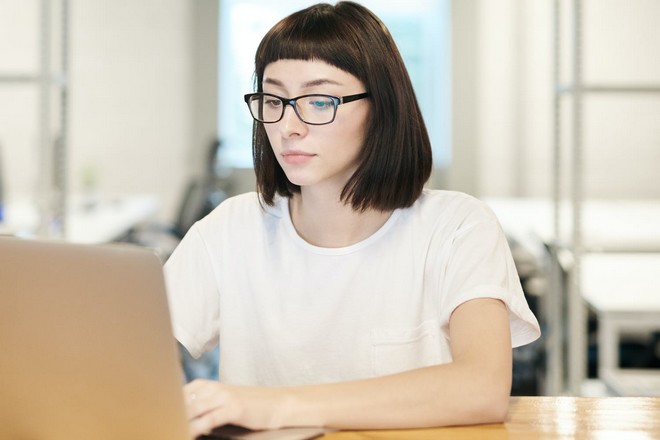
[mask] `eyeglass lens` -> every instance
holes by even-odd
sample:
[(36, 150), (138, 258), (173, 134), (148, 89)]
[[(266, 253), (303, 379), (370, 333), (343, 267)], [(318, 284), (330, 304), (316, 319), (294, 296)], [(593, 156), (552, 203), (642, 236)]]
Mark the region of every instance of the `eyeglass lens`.
[[(294, 99), (291, 101), (297, 115), (303, 122), (311, 124), (323, 124), (331, 122), (334, 118), (336, 107), (336, 103), (331, 97), (320, 95), (310, 95)], [(280, 121), (284, 113), (287, 102), (273, 95), (264, 94), (251, 96), (248, 103), (253, 117), (259, 121), (269, 123)]]

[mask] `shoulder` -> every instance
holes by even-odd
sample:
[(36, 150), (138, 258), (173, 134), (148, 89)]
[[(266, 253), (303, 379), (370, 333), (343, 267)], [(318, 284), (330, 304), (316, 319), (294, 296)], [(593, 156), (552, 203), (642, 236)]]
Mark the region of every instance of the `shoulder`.
[(220, 229), (230, 229), (234, 231), (240, 231), (266, 223), (279, 221), (288, 208), (287, 200), (282, 198), (276, 197), (274, 204), (272, 206), (266, 205), (256, 192), (248, 192), (227, 198), (205, 217), (196, 223), (196, 227), (203, 236), (209, 233), (215, 234)]
[(216, 207), (213, 211), (199, 222), (202, 223), (214, 222), (220, 219), (233, 218), (245, 220), (251, 218), (276, 217), (281, 217), (282, 210), (285, 203), (282, 199), (277, 197), (273, 206), (266, 205), (256, 192), (249, 192), (233, 196), (225, 200)]
[(425, 189), (412, 207), (413, 215), (426, 219), (428, 221), (442, 222), (444, 224), (450, 223), (458, 227), (465, 227), (472, 223), (485, 222), (497, 222), (497, 218), (485, 202), (465, 193), (456, 191), (439, 190)]

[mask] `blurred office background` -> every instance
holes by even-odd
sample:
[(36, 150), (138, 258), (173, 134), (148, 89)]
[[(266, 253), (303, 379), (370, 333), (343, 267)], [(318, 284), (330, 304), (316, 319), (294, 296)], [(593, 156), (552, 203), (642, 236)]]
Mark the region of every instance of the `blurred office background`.
[[(435, 167), (429, 187), (466, 191), (491, 203), (509, 236), (526, 294), (545, 327), (543, 340), (515, 354), (514, 390), (522, 394), (660, 394), (658, 371), (660, 316), (660, 54), (660, 2), (653, 0), (364, 0), (389, 26), (408, 66), (434, 145)], [(254, 190), (250, 139), (252, 123), (241, 96), (253, 90), (252, 64), (254, 51), (263, 34), (282, 17), (314, 2), (250, 0), (0, 0), (0, 233), (34, 236), (53, 236), (86, 243), (125, 240), (161, 248), (165, 258), (190, 223), (229, 195)]]

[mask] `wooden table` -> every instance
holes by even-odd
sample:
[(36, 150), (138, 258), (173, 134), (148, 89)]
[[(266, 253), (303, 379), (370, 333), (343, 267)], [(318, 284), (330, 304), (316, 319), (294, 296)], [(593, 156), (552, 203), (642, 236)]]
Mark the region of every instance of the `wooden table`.
[(395, 440), (490, 439), (638, 439), (642, 440), (660, 439), (660, 398), (650, 397), (621, 397), (599, 398), (567, 397), (512, 397), (508, 417), (506, 423), (460, 427), (408, 430), (334, 432), (324, 435), (321, 440)]

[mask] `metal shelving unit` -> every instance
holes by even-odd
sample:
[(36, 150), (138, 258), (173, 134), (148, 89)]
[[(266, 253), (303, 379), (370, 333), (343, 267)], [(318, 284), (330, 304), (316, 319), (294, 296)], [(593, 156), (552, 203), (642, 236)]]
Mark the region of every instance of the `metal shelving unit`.
[[(553, 178), (554, 220), (554, 234), (557, 241), (550, 246), (554, 262), (553, 277), (555, 295), (549, 301), (549, 313), (552, 324), (548, 353), (549, 362), (547, 379), (550, 393), (559, 394), (566, 392), (579, 395), (587, 370), (587, 313), (581, 291), (581, 260), (585, 253), (592, 251), (584, 246), (583, 239), (584, 169), (583, 102), (586, 95), (601, 94), (660, 94), (660, 84), (588, 84), (583, 81), (583, 46), (582, 42), (584, 26), (583, 0), (572, 0), (569, 10), (563, 11), (561, 0), (554, 0), (554, 101)], [(562, 136), (564, 129), (562, 122), (562, 99), (571, 98), (571, 124), (570, 128), (571, 160), (569, 197), (572, 214), (570, 222), (571, 237), (569, 243), (562, 243), (558, 238), (563, 236), (560, 221), (562, 205), (563, 158), (566, 153)], [(562, 17), (567, 12), (571, 14), (570, 63), (570, 78), (567, 83), (561, 79), (562, 66)], [(561, 325), (565, 315), (568, 319), (567, 329)], [(608, 252), (606, 248), (600, 247), (599, 251)], [(571, 255), (566, 258), (567, 250)], [(564, 279), (562, 274), (568, 274)]]
[[(58, 237), (64, 236), (66, 227), (67, 185), (67, 162), (69, 85), (69, 17), (70, 13), (69, 0), (39, 0), (39, 72), (22, 74), (0, 74), (0, 85), (29, 84), (39, 88), (39, 107), (38, 124), (39, 174), (40, 178), (37, 198), (40, 222), (37, 233), (41, 236)], [(53, 71), (53, 53), (51, 41), (59, 30), (59, 68), (57, 72)], [(59, 105), (56, 125), (52, 123), (53, 93), (59, 94)], [(54, 10), (59, 8), (57, 19), (59, 26), (58, 30), (53, 30)]]

